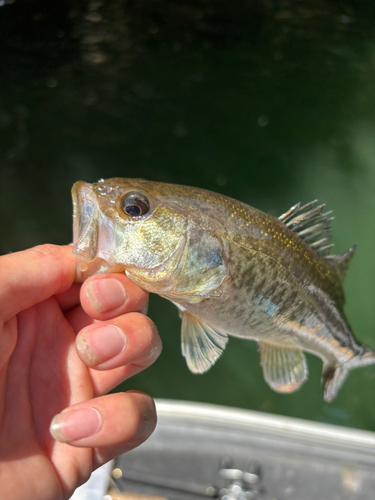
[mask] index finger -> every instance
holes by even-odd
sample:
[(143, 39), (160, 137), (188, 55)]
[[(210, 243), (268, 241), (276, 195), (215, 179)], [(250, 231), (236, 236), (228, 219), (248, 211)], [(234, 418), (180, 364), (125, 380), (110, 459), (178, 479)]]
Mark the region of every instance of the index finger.
[(70, 246), (61, 246), (46, 244), (23, 251), (5, 255), (0, 257), (0, 317), (5, 322), (20, 312), (56, 294), (67, 290), (74, 283), (76, 262)]
[(86, 313), (94, 319), (103, 321), (130, 312), (138, 312), (147, 313), (148, 293), (136, 285), (122, 273), (116, 274), (101, 274), (95, 275), (89, 278), (82, 284), (80, 297), (82, 306)]

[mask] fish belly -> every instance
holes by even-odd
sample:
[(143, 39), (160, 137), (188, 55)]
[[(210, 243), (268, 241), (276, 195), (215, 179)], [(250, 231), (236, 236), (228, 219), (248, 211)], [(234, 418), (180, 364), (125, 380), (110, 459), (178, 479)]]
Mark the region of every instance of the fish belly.
[(196, 304), (185, 305), (190, 313), (202, 319), (215, 328), (226, 333), (231, 336), (262, 342), (268, 342), (278, 346), (294, 349), (300, 349), (318, 356), (327, 364), (345, 363), (361, 350), (349, 329), (345, 320), (325, 296), (314, 297), (308, 290), (301, 286), (296, 286), (285, 279), (279, 279), (276, 284), (268, 280), (253, 281), (251, 286), (238, 287), (232, 279), (226, 279), (222, 286), (222, 294), (219, 298), (206, 299)]

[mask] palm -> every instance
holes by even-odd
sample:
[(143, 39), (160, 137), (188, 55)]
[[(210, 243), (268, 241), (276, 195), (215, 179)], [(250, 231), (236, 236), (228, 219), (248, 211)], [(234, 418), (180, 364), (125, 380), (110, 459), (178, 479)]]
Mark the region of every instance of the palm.
[[(46, 245), (29, 250), (0, 257), (0, 470), (1, 499), (60, 500), (67, 499), (78, 485), (85, 481), (96, 467), (143, 442), (152, 432), (156, 422), (155, 409), (151, 398), (143, 393), (130, 392), (105, 395), (113, 387), (151, 364), (161, 352), (161, 343), (154, 326), (148, 318), (138, 312), (144, 310), (147, 304), (147, 293), (132, 284), (124, 275), (93, 276), (82, 285), (74, 284), (75, 262), (70, 248)], [(107, 308), (96, 310), (96, 299), (89, 298), (88, 290), (93, 287), (106, 299)], [(108, 352), (114, 330), (121, 332), (124, 349)], [(113, 285), (121, 292), (122, 302), (113, 303)], [(54, 430), (54, 440), (49, 430), (51, 420), (58, 414), (57, 426)], [(95, 417), (94, 428), (87, 419), (87, 414)], [(77, 348), (83, 341), (86, 351), (78, 353)]]
[(0, 447), (3, 451), (7, 448), (9, 458), (26, 459), (27, 467), (22, 466), (15, 470), (13, 461), (8, 462), (11, 469), (8, 477), (13, 480), (16, 488), (22, 483), (32, 485), (35, 477), (48, 478), (49, 486), (43, 486), (49, 493), (51, 499), (64, 498), (67, 492), (71, 493), (78, 480), (87, 479), (92, 467), (91, 448), (74, 448), (66, 444), (55, 441), (49, 432), (49, 426), (52, 418), (64, 408), (70, 405), (93, 397), (93, 389), (87, 368), (79, 358), (75, 346), (75, 337), (74, 328), (65, 317), (56, 299), (53, 297), (18, 314), (18, 322), (12, 320), (8, 325), (15, 330), (18, 324), (18, 342), (9, 364), (9, 382), (5, 394), (5, 418), (2, 435), (0, 437)]

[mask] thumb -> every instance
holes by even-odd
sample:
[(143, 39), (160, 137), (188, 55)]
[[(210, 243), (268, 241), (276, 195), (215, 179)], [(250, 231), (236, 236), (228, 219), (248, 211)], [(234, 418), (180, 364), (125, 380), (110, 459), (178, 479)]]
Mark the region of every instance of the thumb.
[(6, 255), (0, 257), (0, 320), (5, 322), (20, 312), (56, 294), (68, 290), (74, 281), (76, 260), (72, 254), (72, 248), (68, 246), (60, 246), (45, 244), (24, 251)]

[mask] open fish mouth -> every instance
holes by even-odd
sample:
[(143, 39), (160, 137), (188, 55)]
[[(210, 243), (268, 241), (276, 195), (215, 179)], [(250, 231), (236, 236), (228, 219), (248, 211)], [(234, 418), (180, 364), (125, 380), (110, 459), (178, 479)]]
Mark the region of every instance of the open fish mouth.
[[(73, 253), (77, 260), (76, 271), (76, 282), (82, 282), (93, 274), (113, 272), (122, 272), (125, 267), (108, 262), (109, 255), (105, 248), (111, 246), (112, 234), (111, 228), (102, 219), (95, 194), (92, 188), (92, 184), (86, 183), (82, 181), (77, 181), (72, 188), (73, 208)], [(105, 228), (101, 227), (105, 224)], [(101, 243), (99, 243), (101, 237)]]
[(88, 277), (96, 272), (96, 268), (99, 267), (95, 261), (97, 255), (98, 243), (98, 209), (94, 193), (91, 184), (80, 181), (75, 183), (72, 189), (73, 207), (73, 253), (77, 260), (76, 269), (76, 281), (82, 282)]
[(94, 260), (97, 254), (98, 236), (98, 210), (95, 195), (92, 189), (92, 185), (81, 181), (75, 183), (72, 190), (73, 204), (73, 252), (76, 257), (81, 260), (90, 262)]

